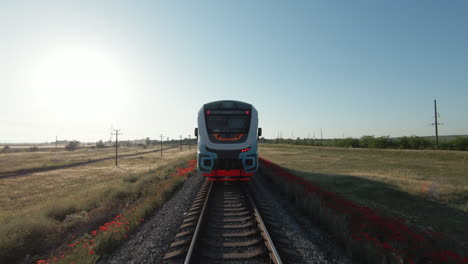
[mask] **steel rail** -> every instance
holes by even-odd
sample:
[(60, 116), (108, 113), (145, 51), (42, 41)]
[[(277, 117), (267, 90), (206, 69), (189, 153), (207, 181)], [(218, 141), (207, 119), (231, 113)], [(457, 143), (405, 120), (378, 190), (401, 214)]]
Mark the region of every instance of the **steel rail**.
[(272, 254), (272, 255), (269, 256), (272, 258), (273, 263), (278, 264), (282, 264), (282, 261), (277, 251), (265, 225), (260, 214), (254, 201), (250, 193), (250, 189), (247, 189), (247, 196), (253, 211), (258, 223), (260, 229), (264, 236), (264, 238), (268, 241), (265, 244)]
[(203, 207), (194, 232), (188, 251), (184, 261), (184, 264), (189, 264), (196, 244), (203, 220), (212, 189), (214, 182), (210, 182), (210, 185), (204, 202)]

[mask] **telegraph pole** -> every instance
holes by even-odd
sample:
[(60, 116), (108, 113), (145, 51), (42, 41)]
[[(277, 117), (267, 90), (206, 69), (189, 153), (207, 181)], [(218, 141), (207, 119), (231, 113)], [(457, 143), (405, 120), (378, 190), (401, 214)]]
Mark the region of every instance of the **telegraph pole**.
[(58, 140), (56, 135), (55, 146), (55, 151), (56, 153), (57, 149)]
[(435, 127), (436, 143), (436, 149), (438, 149), (438, 123), (437, 116), (438, 118), (437, 107), (436, 100), (434, 100), (434, 108), (435, 116), (434, 114), (435, 120)]
[(162, 158), (163, 149), (162, 151), (163, 140), (163, 136), (161, 133), (160, 137), (161, 139), (160, 144), (160, 148), (161, 156)]
[(435, 122), (431, 124), (434, 126), (435, 126), (436, 145), (435, 148), (438, 149), (439, 138), (438, 137), (438, 125), (443, 125), (443, 123), (438, 123), (438, 117), (440, 117), (440, 115), (437, 111), (437, 107), (436, 100), (434, 100), (434, 114)]
[(116, 137), (115, 155), (115, 165), (118, 166), (118, 137), (120, 129), (114, 129), (114, 133), (111, 135), (115, 135)]

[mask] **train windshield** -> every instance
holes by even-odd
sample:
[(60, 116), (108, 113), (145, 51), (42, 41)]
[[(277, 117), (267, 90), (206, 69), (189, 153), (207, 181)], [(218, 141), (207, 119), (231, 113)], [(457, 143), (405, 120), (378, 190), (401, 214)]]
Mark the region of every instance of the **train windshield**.
[(212, 134), (217, 133), (217, 134), (224, 133), (236, 133), (247, 134), (249, 129), (250, 115), (242, 114), (244, 115), (223, 115), (211, 114), (206, 116), (206, 121), (208, 133)]

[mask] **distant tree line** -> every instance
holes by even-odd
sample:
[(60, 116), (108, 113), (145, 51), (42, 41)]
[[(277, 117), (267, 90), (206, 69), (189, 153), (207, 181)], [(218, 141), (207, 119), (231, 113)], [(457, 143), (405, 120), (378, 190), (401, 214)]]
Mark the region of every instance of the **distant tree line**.
[[(337, 147), (360, 148), (389, 149), (435, 149), (436, 147), (435, 140), (425, 138), (416, 136), (393, 138), (386, 136), (377, 137), (373, 136), (364, 136), (360, 138), (327, 139), (322, 140), (306, 138), (288, 139), (269, 139), (261, 138), (259, 142), (278, 144), (291, 144), (296, 145), (317, 146)], [(450, 150), (468, 150), (468, 137), (458, 137), (454, 139), (439, 141), (439, 149)]]

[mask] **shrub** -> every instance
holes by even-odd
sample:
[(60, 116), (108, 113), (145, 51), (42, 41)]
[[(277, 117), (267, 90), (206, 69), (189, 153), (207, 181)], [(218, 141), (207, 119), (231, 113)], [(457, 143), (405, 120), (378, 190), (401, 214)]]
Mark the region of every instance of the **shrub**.
[(411, 149), (422, 149), (431, 148), (432, 146), (431, 142), (427, 139), (421, 137), (415, 136), (413, 136), (408, 139), (409, 147)]
[(98, 140), (100, 141), (96, 142), (96, 148), (105, 148), (106, 147), (102, 140)]
[(335, 146), (340, 147), (344, 147), (359, 148), (360, 146), (360, 144), (359, 139), (347, 138), (345, 139), (337, 139), (335, 142)]
[(10, 147), (6, 145), (6, 146), (3, 147), (1, 151), (2, 152), (8, 152), (10, 149)]
[(74, 141), (70, 141), (65, 147), (65, 151), (66, 150), (72, 151), (78, 148), (80, 143), (79, 141), (73, 140)]
[(67, 216), (68, 215), (75, 213), (78, 211), (77, 207), (73, 204), (69, 204), (64, 203), (60, 204), (57, 204), (53, 205), (45, 210), (45, 216), (52, 219), (62, 222)]
[(39, 150), (40, 149), (36, 146), (33, 146), (29, 148), (29, 151), (34, 152)]
[(459, 137), (449, 142), (453, 147), (453, 149), (458, 150), (467, 150), (468, 148), (468, 138), (464, 137)]

